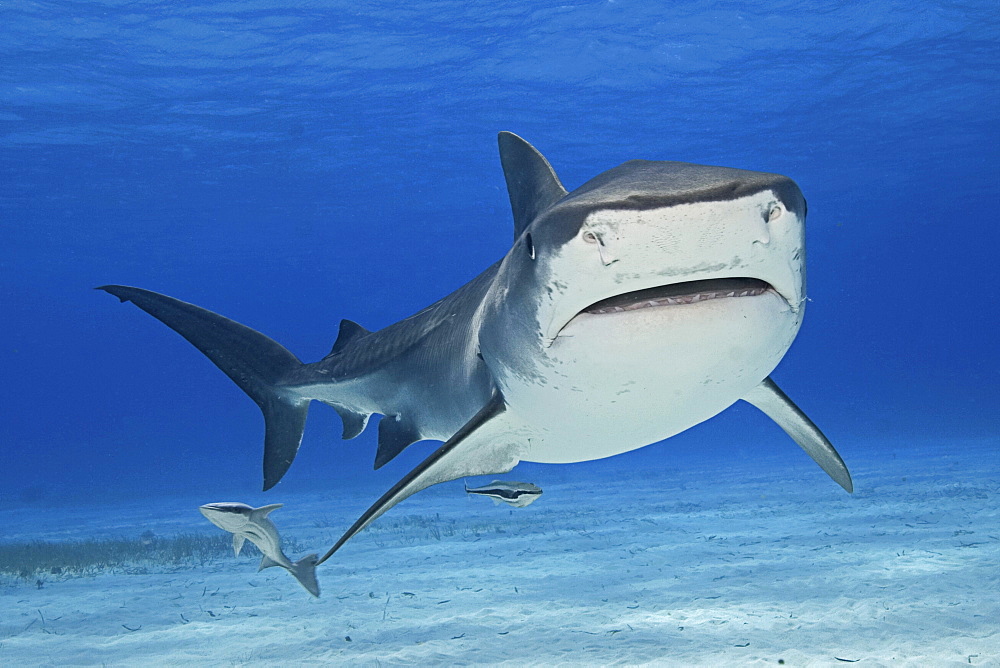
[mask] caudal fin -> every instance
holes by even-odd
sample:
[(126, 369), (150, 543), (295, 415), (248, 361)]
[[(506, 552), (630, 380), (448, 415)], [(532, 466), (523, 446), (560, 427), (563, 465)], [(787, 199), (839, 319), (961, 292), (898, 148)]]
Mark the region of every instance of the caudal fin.
[(119, 298), (121, 302), (130, 301), (180, 334), (203, 353), (258, 404), (265, 418), (264, 490), (268, 490), (277, 483), (289, 468), (300, 446), (310, 401), (296, 397), (278, 387), (278, 382), (302, 364), (293, 354), (267, 336), (227, 318), (197, 306), (157, 293), (139, 288), (108, 284), (99, 288)]
[(320, 597), (320, 591), (318, 582), (315, 571), (318, 560), (318, 554), (310, 554), (293, 563), (290, 571), (308, 592), (316, 597)]
[[(298, 561), (292, 563), (287, 569), (299, 582), (306, 590), (314, 596), (319, 597), (320, 593), (318, 582), (315, 571), (318, 560), (318, 554), (309, 554)], [(259, 566), (258, 572), (272, 567), (283, 565), (264, 554)]]

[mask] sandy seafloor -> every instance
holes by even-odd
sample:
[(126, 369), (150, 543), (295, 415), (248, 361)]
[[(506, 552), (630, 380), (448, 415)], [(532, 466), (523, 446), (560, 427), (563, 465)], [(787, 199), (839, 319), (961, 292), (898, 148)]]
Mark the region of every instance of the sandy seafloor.
[[(546, 490), (537, 503), (520, 511), (463, 495), (460, 481), (432, 488), (399, 505), (318, 569), (323, 596), (314, 600), (281, 568), (256, 573), (256, 557), (220, 558), (206, 565), (48, 579), (44, 587), (10, 577), (0, 583), (0, 665), (477, 665), (783, 665), (936, 666), (1000, 665), (1000, 522), (997, 441), (850, 448), (856, 494), (845, 494), (798, 451), (753, 462), (728, 460), (723, 454), (637, 471), (628, 457), (611, 460), (600, 476), (578, 479), (579, 467), (543, 467), (534, 480)], [(6, 510), (0, 516), (6, 540), (61, 539), (107, 535), (135, 535), (152, 526), (159, 532), (216, 531), (194, 510), (198, 504), (225, 499), (172, 498), (100, 508)], [(375, 496), (335, 490), (308, 495), (283, 495), (279, 488), (267, 500), (288, 504), (272, 516), (285, 536), (322, 553)]]

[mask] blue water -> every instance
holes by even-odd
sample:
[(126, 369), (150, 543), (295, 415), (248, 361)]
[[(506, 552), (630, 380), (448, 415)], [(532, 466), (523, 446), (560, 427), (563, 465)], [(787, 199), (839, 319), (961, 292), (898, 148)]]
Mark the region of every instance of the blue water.
[[(0, 6), (0, 433), (0, 505), (59, 505), (69, 498), (113, 500), (200, 489), (213, 498), (259, 490), (262, 423), (255, 405), (185, 341), (138, 310), (90, 288), (110, 283), (142, 286), (191, 301), (259, 329), (310, 362), (328, 353), (342, 316), (375, 330), (408, 315), (455, 289), (507, 252), (512, 224), (495, 142), (497, 130), (515, 131), (543, 151), (569, 189), (630, 158), (677, 160), (789, 174), (808, 198), (809, 297), (806, 325), (774, 376), (830, 437), (845, 457), (885, 449), (904, 457), (907, 443), (1000, 439), (1000, 311), (996, 297), (1000, 191), (1000, 15), (994, 2), (682, 2), (284, 2), (8, 2)], [(432, 446), (416, 445), (385, 470), (370, 474), (375, 430), (342, 444), (337, 415), (321, 406), (313, 408), (300, 456), (283, 483), (287, 489), (335, 488), (363, 475), (389, 486)], [(798, 449), (750, 406), (738, 406), (669, 442), (634, 454), (636, 466), (713, 453), (755, 466), (754, 450)], [(599, 462), (579, 468), (599, 474)]]

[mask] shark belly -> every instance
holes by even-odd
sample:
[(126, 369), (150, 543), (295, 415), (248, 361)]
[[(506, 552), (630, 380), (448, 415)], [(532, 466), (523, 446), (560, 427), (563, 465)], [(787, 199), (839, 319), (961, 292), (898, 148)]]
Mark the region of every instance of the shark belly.
[(801, 310), (795, 314), (774, 291), (752, 297), (716, 299), (700, 303), (654, 307), (614, 314), (580, 314), (566, 326), (547, 351), (543, 373), (528, 380), (512, 376), (503, 379), (502, 390), (511, 411), (527, 424), (532, 434), (524, 460), (547, 463), (565, 463), (600, 459), (636, 449), (679, 433), (721, 412), (762, 382), (786, 353), (801, 323)]

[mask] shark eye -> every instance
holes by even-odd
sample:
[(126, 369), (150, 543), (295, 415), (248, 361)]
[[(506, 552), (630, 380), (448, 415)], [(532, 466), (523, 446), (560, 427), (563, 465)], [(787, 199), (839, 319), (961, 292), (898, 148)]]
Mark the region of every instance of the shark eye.
[(533, 243), (532, 237), (529, 232), (525, 237), (526, 248), (530, 258), (533, 260), (535, 259), (535, 249)]
[(597, 235), (591, 231), (587, 231), (582, 234), (583, 240), (588, 243), (598, 243), (599, 239)]
[(766, 218), (766, 222), (770, 223), (775, 221), (782, 215), (783, 211), (781, 206), (777, 204), (773, 204), (767, 214)]

